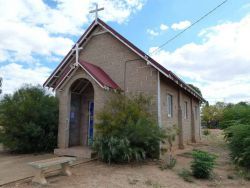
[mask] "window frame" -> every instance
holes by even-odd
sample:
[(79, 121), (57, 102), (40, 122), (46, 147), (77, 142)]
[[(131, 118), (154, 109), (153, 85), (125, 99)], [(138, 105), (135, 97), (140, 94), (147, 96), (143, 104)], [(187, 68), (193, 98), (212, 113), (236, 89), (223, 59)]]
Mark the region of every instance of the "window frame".
[(174, 117), (173, 116), (173, 95), (172, 95), (168, 93), (167, 96), (167, 116), (170, 118)]

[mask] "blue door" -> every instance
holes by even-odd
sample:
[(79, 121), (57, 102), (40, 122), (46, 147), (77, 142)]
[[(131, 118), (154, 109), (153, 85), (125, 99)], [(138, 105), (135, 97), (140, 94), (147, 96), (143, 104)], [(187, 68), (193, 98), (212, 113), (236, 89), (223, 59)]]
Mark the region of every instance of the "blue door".
[(93, 131), (94, 121), (94, 103), (93, 101), (89, 101), (88, 108), (89, 118), (88, 133), (88, 145), (92, 145), (93, 141), (93, 133), (94, 129)]

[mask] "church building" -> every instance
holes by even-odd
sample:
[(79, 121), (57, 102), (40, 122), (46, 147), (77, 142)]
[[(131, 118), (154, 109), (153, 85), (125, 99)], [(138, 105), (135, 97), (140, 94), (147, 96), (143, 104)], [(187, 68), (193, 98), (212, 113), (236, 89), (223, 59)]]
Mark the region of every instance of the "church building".
[(59, 103), (58, 147), (54, 153), (58, 155), (69, 155), (81, 157), (91, 157), (91, 150), (89, 149), (95, 136), (95, 126), (96, 114), (116, 92), (129, 93), (142, 93), (152, 97), (151, 111), (158, 121), (158, 125), (164, 128), (175, 125), (179, 128), (179, 134), (177, 138), (176, 145), (180, 148), (184, 148), (185, 144), (200, 141), (200, 105), (204, 100), (200, 95), (179, 78), (172, 72), (161, 65), (121, 35), (96, 16), (96, 18), (54, 71), (45, 82), (44, 86), (55, 90)]

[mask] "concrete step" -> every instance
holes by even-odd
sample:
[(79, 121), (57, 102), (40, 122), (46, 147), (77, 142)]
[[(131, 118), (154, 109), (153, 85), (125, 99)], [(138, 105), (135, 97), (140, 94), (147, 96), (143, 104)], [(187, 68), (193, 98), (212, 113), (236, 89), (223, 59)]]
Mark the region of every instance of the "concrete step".
[(58, 156), (71, 156), (84, 159), (90, 159), (94, 157), (95, 156), (93, 151), (88, 147), (84, 146), (77, 146), (77, 147), (61, 148), (54, 149), (54, 154)]

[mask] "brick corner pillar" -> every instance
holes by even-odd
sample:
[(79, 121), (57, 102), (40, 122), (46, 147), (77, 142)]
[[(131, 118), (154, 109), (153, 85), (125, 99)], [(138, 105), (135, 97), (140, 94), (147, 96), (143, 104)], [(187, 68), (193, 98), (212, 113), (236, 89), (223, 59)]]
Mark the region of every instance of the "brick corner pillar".
[(191, 141), (194, 143), (196, 143), (196, 135), (195, 132), (196, 134), (195, 125), (195, 119), (194, 114), (195, 116), (194, 110), (193, 99), (191, 98), (190, 102), (191, 100)]
[(69, 119), (68, 114), (69, 106), (68, 102), (69, 96), (66, 95), (64, 91), (60, 91), (62, 92), (57, 92), (57, 96), (59, 103), (59, 113), (58, 130), (57, 147), (61, 149), (69, 147), (67, 142), (68, 138), (69, 124)]
[(178, 121), (179, 137), (178, 135), (179, 143), (179, 149), (184, 149), (184, 144), (183, 139), (184, 141), (183, 136), (184, 138), (183, 125), (183, 119), (182, 115), (181, 100), (181, 92), (179, 88), (178, 93)]

